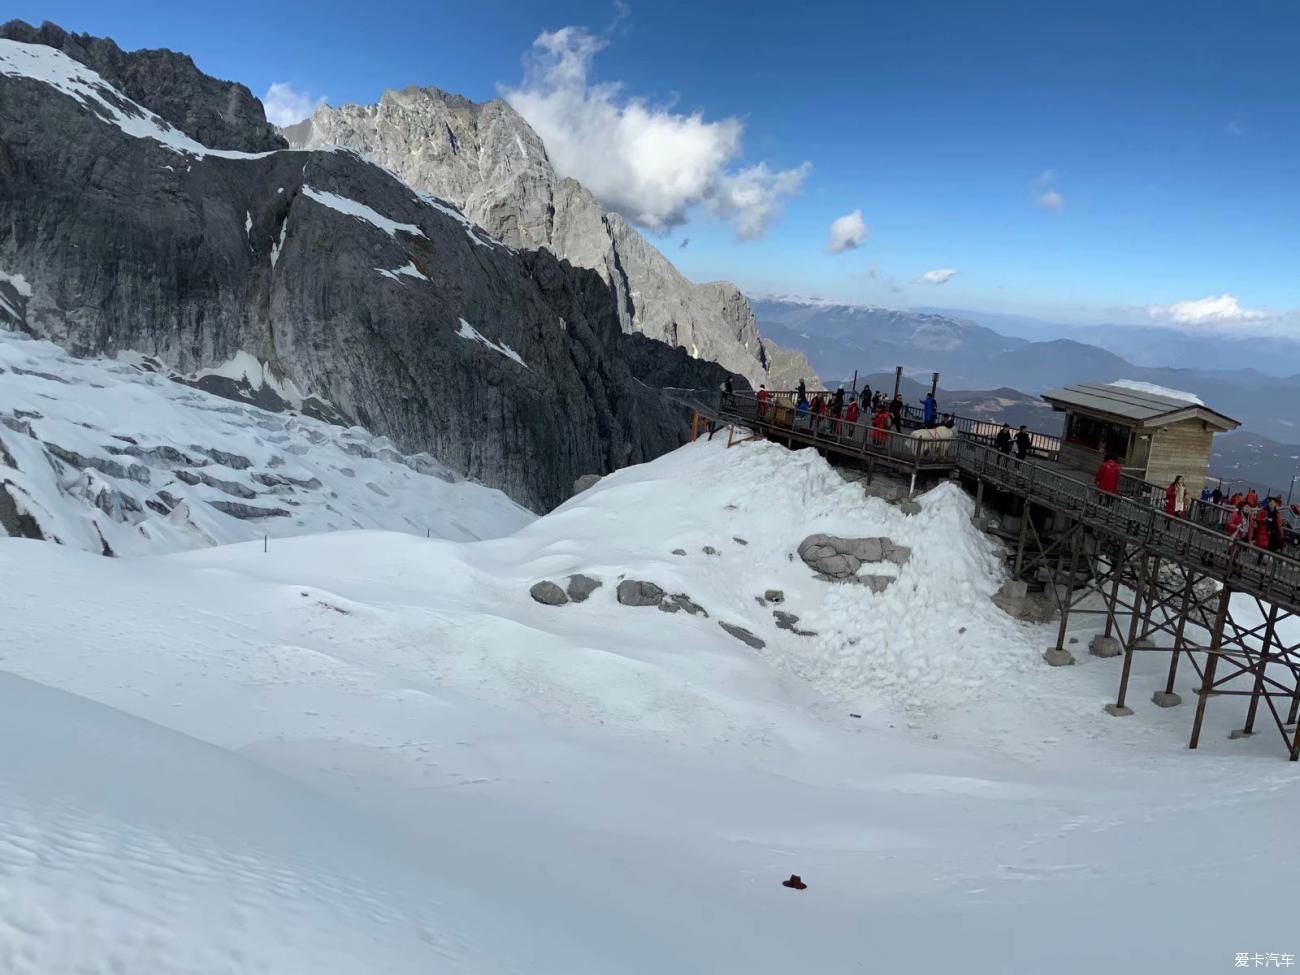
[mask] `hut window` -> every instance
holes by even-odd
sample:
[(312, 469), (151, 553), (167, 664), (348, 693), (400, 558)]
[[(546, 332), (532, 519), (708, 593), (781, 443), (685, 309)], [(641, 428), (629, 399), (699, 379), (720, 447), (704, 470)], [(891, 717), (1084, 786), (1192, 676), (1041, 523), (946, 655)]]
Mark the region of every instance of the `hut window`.
[(1111, 451), (1122, 456), (1127, 454), (1130, 430), (1123, 426), (1075, 413), (1070, 413), (1068, 419), (1065, 435), (1066, 442), (1099, 452)]

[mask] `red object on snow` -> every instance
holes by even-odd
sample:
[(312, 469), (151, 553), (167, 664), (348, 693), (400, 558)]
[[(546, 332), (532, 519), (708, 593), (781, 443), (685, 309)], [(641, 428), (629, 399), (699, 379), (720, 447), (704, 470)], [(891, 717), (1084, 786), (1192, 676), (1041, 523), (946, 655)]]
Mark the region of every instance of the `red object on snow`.
[(804, 883), (799, 875), (792, 874), (789, 879), (782, 882), (782, 886), (793, 889), (800, 890), (805, 890), (808, 886)]

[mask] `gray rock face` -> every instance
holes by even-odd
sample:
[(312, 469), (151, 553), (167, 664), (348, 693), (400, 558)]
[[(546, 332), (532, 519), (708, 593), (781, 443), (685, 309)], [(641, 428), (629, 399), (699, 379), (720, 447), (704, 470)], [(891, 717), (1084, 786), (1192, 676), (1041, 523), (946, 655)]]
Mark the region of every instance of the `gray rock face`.
[[(258, 364), (255, 379), (225, 380), (226, 394), (250, 402), (275, 401), (388, 436), (403, 452), (426, 451), (454, 470), (505, 491), (524, 506), (545, 511), (569, 497), (575, 478), (648, 460), (685, 442), (688, 417), (661, 394), (636, 382), (628, 364), (631, 354), (614, 291), (598, 274), (563, 263), (547, 251), (517, 252), (491, 242), (445, 203), (418, 195), (394, 176), (347, 151), (281, 151), (255, 156), (190, 154), (123, 131), (105, 107), (73, 98), (34, 78), (0, 72), (0, 270), (31, 285), (15, 327), (84, 356), (135, 350), (184, 375), (218, 367), (242, 354)], [(239, 89), (189, 74), (188, 60), (155, 52), (124, 54), (90, 39), (43, 27), (42, 32), (90, 60), (103, 59), (116, 76), (160, 91), (151, 98), (191, 135), (246, 149), (268, 147), (244, 130)], [(121, 111), (147, 123), (154, 117), (92, 74), (94, 88)], [(656, 343), (634, 349), (666, 377), (681, 353)], [(692, 360), (693, 370), (710, 372), (710, 391), (725, 378), (722, 369)]]
[[(863, 565), (889, 562), (901, 567), (910, 560), (911, 552), (909, 548), (895, 544), (888, 538), (844, 538), (823, 534), (814, 534), (806, 538), (799, 546), (799, 555), (818, 575), (837, 580), (854, 579)], [(893, 579), (886, 576), (862, 577), (876, 591), (883, 591), (875, 587), (881, 583), (869, 580)]]
[(0, 38), (53, 47), (93, 69), (119, 91), (209, 148), (259, 152), (286, 148), (287, 142), (266, 120), (262, 104), (244, 85), (215, 79), (201, 72), (188, 56), (165, 50), (143, 50), (125, 53), (111, 40), (69, 33), (48, 21), (38, 29), (16, 19), (0, 27)]
[(653, 583), (635, 580), (623, 580), (617, 588), (617, 600), (622, 605), (638, 607), (658, 606), (665, 596), (664, 590)]
[(606, 211), (579, 182), (556, 175), (540, 138), (514, 109), (498, 98), (481, 104), (430, 87), (387, 91), (375, 106), (322, 107), (307, 121), (284, 131), (294, 147), (348, 146), (396, 173), (413, 186), (451, 202), (496, 238), (512, 246), (528, 249), (544, 248), (579, 267), (594, 269), (616, 292), (618, 317), (624, 329), (686, 349), (690, 355), (719, 363), (755, 384), (766, 380), (759, 359), (759, 336), (750, 304), (733, 285), (723, 282), (698, 285), (687, 280), (669, 261), (618, 214)]
[(748, 630), (740, 626), (722, 621), (719, 621), (719, 626), (730, 635), (754, 649), (763, 649), (765, 646), (765, 642)]
[(585, 602), (593, 593), (604, 584), (600, 581), (581, 574), (570, 575), (568, 580), (567, 591), (567, 597), (576, 603)]
[(575, 480), (574, 485), (574, 495), (582, 493), (592, 487), (601, 480), (601, 475), (593, 474), (585, 474)]
[(542, 581), (533, 585), (530, 589), (530, 595), (536, 601), (544, 605), (557, 606), (563, 605), (569, 602), (569, 597), (564, 590), (554, 582)]

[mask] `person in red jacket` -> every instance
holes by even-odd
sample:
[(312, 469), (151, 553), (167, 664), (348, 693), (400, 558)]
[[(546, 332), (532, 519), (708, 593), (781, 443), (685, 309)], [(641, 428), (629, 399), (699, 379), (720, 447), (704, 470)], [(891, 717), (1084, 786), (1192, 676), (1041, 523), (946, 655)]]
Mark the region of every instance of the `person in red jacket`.
[(1110, 505), (1112, 497), (1118, 494), (1122, 471), (1121, 465), (1113, 455), (1108, 455), (1097, 471), (1095, 477), (1095, 483), (1102, 495), (1102, 502)]
[(1285, 542), (1285, 535), (1279, 500), (1275, 496), (1267, 499), (1265, 508), (1260, 509), (1256, 517), (1255, 542), (1262, 551), (1281, 552)]
[(761, 384), (756, 395), (757, 403), (757, 411), (759, 419), (764, 419), (766, 415), (768, 403), (771, 394), (766, 389), (765, 385)]
[(1255, 525), (1254, 510), (1244, 500), (1238, 502), (1233, 512), (1229, 517), (1226, 527), (1227, 534), (1234, 543), (1250, 544), (1255, 538)]
[(885, 445), (888, 439), (888, 430), (891, 420), (891, 415), (887, 404), (882, 403), (875, 413), (872, 424), (874, 429), (873, 442), (877, 447)]
[(856, 397), (850, 394), (848, 405), (845, 410), (844, 416), (847, 435), (852, 439), (856, 439), (856, 426), (859, 420), (860, 414), (860, 409)]
[(1259, 507), (1259, 501), (1257, 493), (1253, 487), (1248, 490), (1245, 499), (1246, 503), (1250, 505), (1253, 509)]

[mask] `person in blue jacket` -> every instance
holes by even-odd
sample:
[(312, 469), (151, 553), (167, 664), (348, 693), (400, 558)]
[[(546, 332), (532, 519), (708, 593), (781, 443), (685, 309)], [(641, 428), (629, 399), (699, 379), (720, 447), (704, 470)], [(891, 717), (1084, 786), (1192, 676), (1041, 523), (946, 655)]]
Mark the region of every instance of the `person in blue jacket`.
[(923, 419), (925, 427), (930, 428), (936, 425), (937, 419), (937, 400), (932, 392), (927, 394), (922, 401), (923, 407)]

